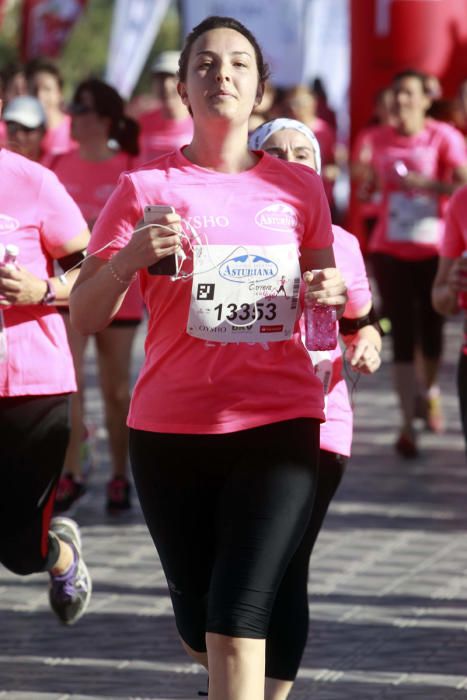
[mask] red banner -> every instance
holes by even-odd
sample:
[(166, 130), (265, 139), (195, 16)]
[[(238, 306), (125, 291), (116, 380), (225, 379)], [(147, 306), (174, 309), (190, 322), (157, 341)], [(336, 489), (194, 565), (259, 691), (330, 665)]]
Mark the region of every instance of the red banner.
[(1, 27), (3, 20), (4, 12), (5, 8), (5, 4), (6, 4), (5, 0), (0, 0), (0, 27)]
[(23, 62), (40, 56), (45, 57), (56, 57), (60, 54), (73, 26), (80, 16), (87, 0), (23, 0), (22, 17), (21, 50)]
[(389, 84), (394, 74), (410, 67), (434, 75), (440, 79), (447, 96), (453, 97), (459, 84), (465, 77), (467, 61), (467, 13), (465, 0), (351, 0), (351, 119), (353, 136), (367, 122), (372, 112), (374, 100), (378, 91)]

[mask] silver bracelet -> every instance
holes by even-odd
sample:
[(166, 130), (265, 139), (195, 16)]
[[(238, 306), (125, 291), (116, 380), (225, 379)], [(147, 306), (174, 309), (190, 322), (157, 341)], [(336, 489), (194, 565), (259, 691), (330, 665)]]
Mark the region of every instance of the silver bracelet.
[(108, 268), (115, 280), (116, 280), (122, 285), (126, 287), (127, 287), (133, 282), (136, 277), (136, 273), (132, 275), (130, 279), (128, 280), (124, 280), (119, 276), (114, 267), (112, 262), (112, 258), (111, 257), (108, 261)]

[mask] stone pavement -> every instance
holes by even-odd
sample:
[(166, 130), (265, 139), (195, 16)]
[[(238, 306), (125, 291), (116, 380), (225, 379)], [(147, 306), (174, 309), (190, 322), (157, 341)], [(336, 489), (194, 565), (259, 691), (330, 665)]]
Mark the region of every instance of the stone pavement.
[[(311, 562), (309, 586), (311, 621), (309, 643), (291, 700), (450, 700), (467, 697), (467, 516), (466, 512), (467, 478), (454, 386), (455, 365), (460, 336), (459, 319), (448, 323), (446, 358), (442, 378), (449, 429), (444, 436), (422, 434), (422, 457), (409, 463), (396, 457), (392, 448), (397, 422), (396, 401), (390, 389), (390, 370), (387, 362), (376, 378), (361, 378), (355, 391), (356, 427), (353, 459), (329, 514)], [(72, 629), (60, 626), (48, 609), (45, 576), (39, 575), (21, 579), (0, 568), (0, 700), (196, 699), (198, 689), (205, 687), (205, 673), (186, 659), (178, 643), (163, 575), (136, 503), (130, 516), (110, 518), (104, 513), (104, 486), (109, 465), (103, 429), (97, 431), (97, 468), (91, 476), (89, 493), (75, 513), (82, 528), (85, 555), (94, 580), (94, 595), (86, 616)], [(103, 424), (91, 352), (88, 357), (88, 409), (94, 423)], [(140, 361), (142, 344), (140, 335), (135, 366)]]

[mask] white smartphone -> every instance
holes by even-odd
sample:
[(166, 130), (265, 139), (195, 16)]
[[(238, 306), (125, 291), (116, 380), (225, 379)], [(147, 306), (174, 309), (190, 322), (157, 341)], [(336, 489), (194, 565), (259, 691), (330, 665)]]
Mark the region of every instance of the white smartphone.
[[(163, 258), (159, 261), (148, 267), (149, 274), (154, 275), (167, 275), (171, 276), (177, 274), (177, 262), (175, 254)], [(175, 211), (173, 207), (166, 205), (146, 205), (144, 208), (144, 221), (146, 224), (157, 223), (160, 215), (172, 213)]]

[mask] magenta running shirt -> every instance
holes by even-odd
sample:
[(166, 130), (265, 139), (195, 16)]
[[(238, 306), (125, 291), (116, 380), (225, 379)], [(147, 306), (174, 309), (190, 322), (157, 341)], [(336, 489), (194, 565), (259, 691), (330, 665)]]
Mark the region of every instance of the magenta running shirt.
[(138, 163), (142, 164), (178, 149), (191, 142), (193, 135), (193, 119), (188, 115), (184, 118), (178, 120), (165, 118), (162, 113), (162, 109), (156, 109), (149, 112), (144, 113), (139, 117), (139, 121), (141, 129), (140, 134), (140, 154), (138, 158)]
[[(467, 251), (467, 186), (464, 186), (455, 192), (450, 202), (447, 212), (445, 234), (441, 249), (441, 255), (444, 257), (454, 259), (459, 257)], [(464, 308), (464, 331), (463, 354), (467, 356), (467, 309)]]
[[(0, 153), (0, 169), (2, 180), (0, 191), (0, 243), (4, 246), (11, 243), (19, 247), (18, 263), (43, 280), (54, 275), (53, 267), (54, 251), (60, 250), (66, 242), (81, 234), (87, 226), (78, 208), (54, 174), (44, 167), (8, 150), (2, 149)], [(13, 306), (4, 310), (8, 351), (7, 362), (0, 363), (0, 396), (46, 395), (68, 393), (76, 389), (74, 368), (63, 320), (54, 307), (39, 305)]]
[(444, 228), (443, 219), (448, 199), (423, 190), (404, 190), (397, 172), (413, 171), (429, 178), (448, 182), (454, 168), (467, 164), (467, 150), (462, 134), (448, 124), (427, 119), (424, 128), (419, 133), (409, 136), (402, 135), (390, 126), (375, 128), (369, 138), (371, 146), (372, 162), (380, 180), (383, 192), (382, 212), (369, 243), (369, 251), (389, 254), (402, 259), (421, 260), (438, 255)]
[[(321, 351), (311, 354), (317, 376), (321, 378), (325, 387), (325, 410), (326, 422), (321, 425), (320, 438), (320, 449), (350, 457), (351, 449), (353, 425), (353, 414), (343, 373), (343, 361), (342, 352), (339, 345), (332, 351)], [(356, 237), (338, 226), (333, 225), (334, 242), (333, 247), (336, 264), (345, 280), (347, 287), (348, 298), (345, 315), (351, 317), (371, 301), (371, 293), (362, 254)]]
[(460, 257), (467, 248), (467, 186), (463, 186), (454, 193), (448, 207), (445, 223), (445, 235), (441, 247), (441, 256), (449, 258), (455, 258)]
[[(156, 432), (197, 434), (226, 433), (299, 417), (323, 418), (323, 390), (300, 336), (299, 322), (300, 304), (294, 313), (290, 339), (278, 342), (242, 342), (235, 343), (201, 339), (187, 333), (189, 315), (195, 299), (206, 299), (218, 283), (221, 289), (226, 266), (213, 265), (211, 272), (217, 280), (209, 290), (195, 277), (173, 282), (169, 277), (151, 276), (144, 269), (140, 273), (143, 297), (149, 312), (148, 332), (145, 345), (145, 359), (133, 393), (128, 420), (129, 427)], [(192, 228), (206, 250), (214, 255), (220, 245), (240, 260), (258, 246), (273, 246), (272, 253), (291, 248), (296, 262), (299, 247), (321, 249), (332, 246), (330, 214), (320, 177), (307, 167), (286, 163), (260, 152), (258, 164), (249, 170), (236, 174), (219, 173), (194, 165), (177, 150), (136, 171), (124, 174), (94, 227), (89, 252), (96, 251), (111, 240), (111, 245), (98, 256), (108, 259), (127, 243), (147, 204), (170, 204)], [(273, 273), (268, 260), (257, 267), (271, 276), (271, 295), (277, 294), (282, 282), (280, 268)], [(194, 260), (189, 249), (183, 269), (189, 272)], [(232, 276), (243, 274), (240, 263), (228, 272)]]
[[(99, 161), (86, 160), (81, 157), (78, 148), (55, 159), (51, 167), (71, 196), (78, 205), (91, 230), (97, 218), (105, 203), (114, 189), (121, 173), (133, 167), (133, 158), (126, 153), (120, 152), (105, 160)], [(143, 313), (143, 305), (138, 283), (134, 282), (130, 287), (125, 297), (124, 301), (115, 318), (129, 320), (141, 320)]]
[(48, 128), (42, 141), (42, 149), (44, 154), (43, 159), (43, 164), (49, 167), (54, 158), (59, 155), (70, 152), (78, 147), (78, 143), (71, 138), (71, 116), (65, 113), (62, 120), (59, 125), (53, 128)]

